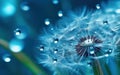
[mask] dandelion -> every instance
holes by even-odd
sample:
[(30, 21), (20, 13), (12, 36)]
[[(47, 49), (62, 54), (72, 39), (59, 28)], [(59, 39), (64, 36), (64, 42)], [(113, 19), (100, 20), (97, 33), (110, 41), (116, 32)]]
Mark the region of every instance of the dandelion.
[[(70, 17), (65, 17), (56, 24), (56, 26), (51, 27), (45, 30), (45, 34), (44, 32), (42, 36), (39, 37), (40, 41), (44, 47), (44, 48), (43, 52), (40, 52), (39, 62), (45, 66), (46, 66), (55, 71), (56, 69), (62, 72), (63, 71), (67, 71), (63, 74), (60, 75), (86, 75), (86, 69), (83, 69), (87, 67), (89, 69), (89, 73), (87, 69), (87, 71), (88, 73), (93, 74), (92, 69), (90, 66), (94, 60), (105, 59), (106, 59), (109, 57), (114, 57), (117, 53), (118, 55), (117, 50), (118, 44), (120, 41), (120, 22), (118, 21), (120, 17), (120, 14), (109, 13), (103, 12), (99, 10), (96, 11), (91, 13), (84, 9), (83, 12), (80, 13), (80, 15), (77, 15), (72, 13)], [(66, 72), (69, 70), (70, 74)], [(52, 27), (52, 31), (51, 29)]]

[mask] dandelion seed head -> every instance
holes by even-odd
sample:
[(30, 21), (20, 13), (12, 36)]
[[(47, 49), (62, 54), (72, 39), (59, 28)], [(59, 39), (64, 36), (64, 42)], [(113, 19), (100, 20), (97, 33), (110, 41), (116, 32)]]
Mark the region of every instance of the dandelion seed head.
[[(88, 61), (92, 62), (92, 60), (97, 59), (104, 59), (110, 56), (114, 56), (115, 52), (116, 53), (118, 41), (119, 40), (120, 28), (120, 22), (118, 22), (120, 15), (112, 13), (109, 13), (100, 11), (92, 12), (94, 13), (84, 12), (87, 10), (85, 9), (79, 14), (81, 15), (76, 15), (72, 13), (70, 17), (67, 18), (65, 17), (59, 21), (58, 22), (56, 25), (45, 30), (45, 34), (44, 32), (42, 37), (41, 35), (39, 38), (42, 45), (44, 45), (44, 53), (40, 53), (41, 56), (38, 60), (39, 60), (39, 62), (50, 67), (52, 67), (52, 69), (59, 68), (57, 67), (61, 68), (65, 67), (69, 68), (73, 68), (77, 65), (77, 67), (85, 65), (86, 67), (90, 66), (90, 62), (88, 65)], [(47, 57), (43, 60), (43, 58), (41, 61), (41, 57), (43, 57)], [(75, 72), (79, 74), (79, 71)]]

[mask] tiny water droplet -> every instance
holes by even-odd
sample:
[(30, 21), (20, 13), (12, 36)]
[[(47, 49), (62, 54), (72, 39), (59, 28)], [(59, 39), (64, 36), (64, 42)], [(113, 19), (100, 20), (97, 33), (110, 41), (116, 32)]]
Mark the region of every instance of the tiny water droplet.
[(112, 50), (110, 49), (105, 53), (110, 54), (112, 53)]
[(24, 11), (26, 11), (30, 10), (30, 7), (29, 7), (27, 2), (23, 2), (22, 4), (21, 2), (21, 9)]
[(61, 11), (59, 11), (58, 14), (59, 17), (62, 17), (63, 16), (63, 12)]
[(106, 24), (104, 25), (108, 24), (108, 21), (103, 21), (103, 24)]
[(53, 63), (57, 63), (57, 59), (53, 59)]
[(54, 49), (54, 53), (55, 55), (58, 51), (58, 49)]
[(109, 55), (110, 54), (105, 54), (105, 57), (108, 57)]
[(59, 39), (57, 37), (55, 40), (54, 38), (54, 43), (58, 43)]
[(89, 66), (89, 67), (93, 64), (91, 62), (87, 62), (87, 66)]
[(44, 50), (44, 46), (41, 45), (39, 48), (40, 51), (43, 51)]
[(21, 30), (17, 28), (14, 32), (15, 32), (15, 35), (20, 35), (21, 34)]
[(50, 24), (50, 20), (49, 19), (45, 19), (45, 25), (49, 25)]
[(96, 6), (96, 9), (100, 9), (100, 5), (98, 3)]
[(94, 54), (94, 53), (93, 49), (91, 52), (90, 50), (90, 54)]

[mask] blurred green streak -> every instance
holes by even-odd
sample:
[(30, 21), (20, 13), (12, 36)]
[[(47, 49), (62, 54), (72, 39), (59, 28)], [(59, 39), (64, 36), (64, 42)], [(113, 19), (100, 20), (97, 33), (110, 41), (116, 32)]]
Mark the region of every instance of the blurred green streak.
[(49, 75), (42, 69), (44, 68), (39, 67), (35, 64), (33, 63), (35, 62), (31, 61), (32, 60), (23, 53), (22, 52), (16, 53), (11, 52), (11, 49), (10, 51), (8, 43), (4, 40), (0, 39), (0, 45), (7, 50), (14, 56), (15, 56), (16, 60), (17, 59), (23, 64), (35, 75)]

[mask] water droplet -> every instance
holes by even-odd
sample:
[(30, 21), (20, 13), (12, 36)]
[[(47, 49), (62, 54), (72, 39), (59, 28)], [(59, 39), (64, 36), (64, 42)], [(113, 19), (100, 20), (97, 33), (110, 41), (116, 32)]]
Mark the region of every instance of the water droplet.
[(15, 32), (15, 35), (20, 35), (21, 34), (21, 30), (17, 28), (14, 32)]
[(54, 49), (54, 53), (55, 55), (58, 51), (58, 49)]
[(49, 19), (45, 19), (45, 25), (49, 25), (50, 24), (50, 20)]
[(43, 51), (44, 50), (44, 46), (41, 45), (39, 48), (40, 51)]
[(3, 55), (3, 60), (6, 62), (10, 62), (11, 60), (10, 56), (9, 55), (5, 55), (4, 57)]
[(54, 38), (54, 43), (58, 43), (59, 39), (57, 37), (55, 40)]
[(30, 9), (30, 7), (29, 7), (27, 2), (23, 2), (21, 5), (21, 9), (25, 11), (31, 10)]
[(22, 29), (18, 28), (14, 30), (14, 34), (16, 38), (21, 39), (25, 39), (27, 36), (27, 31), (25, 29), (21, 28)]
[(53, 63), (57, 63), (57, 59), (53, 59)]
[(104, 20), (106, 21), (103, 21), (103, 24), (106, 24), (104, 25), (108, 24), (108, 21)]
[(109, 55), (110, 54), (105, 54), (105, 57), (108, 57)]
[(1, 7), (1, 12), (3, 15), (1, 16), (10, 16), (15, 14), (16, 10), (16, 9), (15, 5), (10, 3), (9, 1), (7, 4), (5, 3), (6, 4), (2, 3), (4, 4), (2, 9)]
[(87, 62), (87, 66), (89, 66), (89, 67), (93, 64), (91, 62)]
[(98, 3), (96, 6), (97, 9), (100, 9), (100, 5)]
[(90, 50), (90, 54), (94, 54), (94, 53), (93, 49), (91, 52)]
[(105, 53), (107, 54), (111, 54), (112, 52), (112, 50), (110, 49)]
[(112, 50), (110, 48), (108, 52), (110, 52), (111, 54)]
[(62, 17), (63, 16), (63, 12), (61, 11), (59, 11), (58, 14), (59, 17)]

